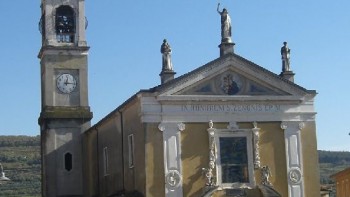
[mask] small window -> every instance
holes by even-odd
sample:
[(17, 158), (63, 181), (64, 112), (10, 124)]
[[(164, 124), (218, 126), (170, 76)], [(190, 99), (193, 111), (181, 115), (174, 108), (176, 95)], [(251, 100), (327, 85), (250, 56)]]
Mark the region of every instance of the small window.
[(128, 136), (128, 151), (129, 155), (128, 153), (129, 164), (129, 168), (133, 168), (134, 166), (134, 135), (132, 134)]
[(72, 154), (70, 153), (66, 153), (64, 156), (64, 162), (65, 168), (67, 171), (71, 171), (73, 166), (73, 161)]
[(73, 9), (69, 6), (60, 6), (60, 7), (56, 9), (56, 15), (55, 20), (56, 26), (55, 24), (57, 40), (59, 42), (68, 43), (72, 43), (74, 42), (75, 30), (75, 22), (74, 17), (75, 15)]
[(105, 176), (108, 175), (109, 171), (109, 165), (108, 152), (108, 148), (106, 147), (104, 147), (103, 152), (104, 169), (104, 174)]

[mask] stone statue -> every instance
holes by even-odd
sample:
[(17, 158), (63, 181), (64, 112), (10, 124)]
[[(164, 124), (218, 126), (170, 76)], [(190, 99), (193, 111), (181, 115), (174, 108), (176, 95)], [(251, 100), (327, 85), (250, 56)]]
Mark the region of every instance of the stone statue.
[(269, 180), (270, 175), (271, 177), (271, 172), (268, 166), (262, 166), (261, 169), (261, 175), (262, 185), (271, 186), (272, 186), (271, 182)]
[(225, 43), (230, 43), (232, 42), (231, 37), (231, 20), (229, 14), (228, 16), (228, 12), (224, 7), (223, 9), (220, 13), (219, 9), (220, 3), (218, 3), (217, 10), (217, 11), (221, 16), (221, 32), (222, 42)]
[(282, 72), (290, 71), (290, 50), (287, 45), (287, 42), (283, 42), (284, 46), (282, 47), (281, 48), (282, 64)]
[(162, 70), (165, 71), (173, 71), (173, 68), (171, 60), (171, 48), (166, 39), (164, 39), (163, 42), (162, 46), (161, 44), (162, 61)]

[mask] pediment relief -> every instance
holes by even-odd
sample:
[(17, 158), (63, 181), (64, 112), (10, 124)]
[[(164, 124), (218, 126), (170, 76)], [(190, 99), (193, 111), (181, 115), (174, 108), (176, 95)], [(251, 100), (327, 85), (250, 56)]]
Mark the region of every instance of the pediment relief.
[(195, 96), (197, 95), (238, 96), (295, 96), (316, 95), (316, 92), (312, 90), (308, 90), (273, 73), (235, 54), (229, 54), (212, 61), (167, 83), (155, 88), (156, 91), (159, 96), (181, 95), (188, 96), (188, 95)]
[(265, 83), (261, 82), (257, 82), (250, 78), (232, 70), (227, 70), (220, 73), (210, 78), (206, 78), (193, 84), (179, 91), (174, 95), (289, 95), (285, 92), (272, 87)]

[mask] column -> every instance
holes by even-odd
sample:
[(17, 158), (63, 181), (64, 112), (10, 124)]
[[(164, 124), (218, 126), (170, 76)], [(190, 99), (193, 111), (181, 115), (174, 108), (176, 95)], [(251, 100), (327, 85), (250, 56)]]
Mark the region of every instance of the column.
[(163, 132), (163, 136), (164, 158), (165, 180), (165, 197), (183, 197), (182, 179), (182, 175), (181, 152), (181, 133), (185, 128), (185, 124), (181, 123), (167, 122), (163, 122), (158, 125), (159, 130)]
[(281, 127), (284, 131), (285, 144), (286, 156), (287, 171), (288, 183), (288, 197), (304, 197), (304, 187), (303, 174), (302, 151), (302, 147), (300, 133), (304, 127), (304, 123), (300, 122), (282, 122)]

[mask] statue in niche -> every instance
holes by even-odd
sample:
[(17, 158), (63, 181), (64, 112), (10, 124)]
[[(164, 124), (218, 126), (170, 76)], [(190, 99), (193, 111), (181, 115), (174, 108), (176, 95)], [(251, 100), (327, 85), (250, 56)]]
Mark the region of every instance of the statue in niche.
[(220, 4), (221, 3), (218, 3), (217, 10), (221, 17), (221, 32), (222, 42), (225, 43), (231, 43), (231, 21), (230, 17), (226, 8), (222, 8), (224, 9), (220, 12), (219, 8)]
[(282, 64), (282, 72), (290, 71), (290, 51), (292, 51), (288, 48), (287, 43), (288, 42), (283, 42), (284, 46), (282, 47), (281, 48)]
[(173, 71), (173, 68), (171, 60), (171, 48), (166, 39), (164, 39), (163, 42), (162, 46), (161, 44), (162, 61), (162, 71)]
[(268, 166), (262, 166), (261, 169), (261, 176), (262, 184), (268, 186), (272, 186), (271, 182), (269, 180), (270, 175), (271, 177), (271, 172)]

